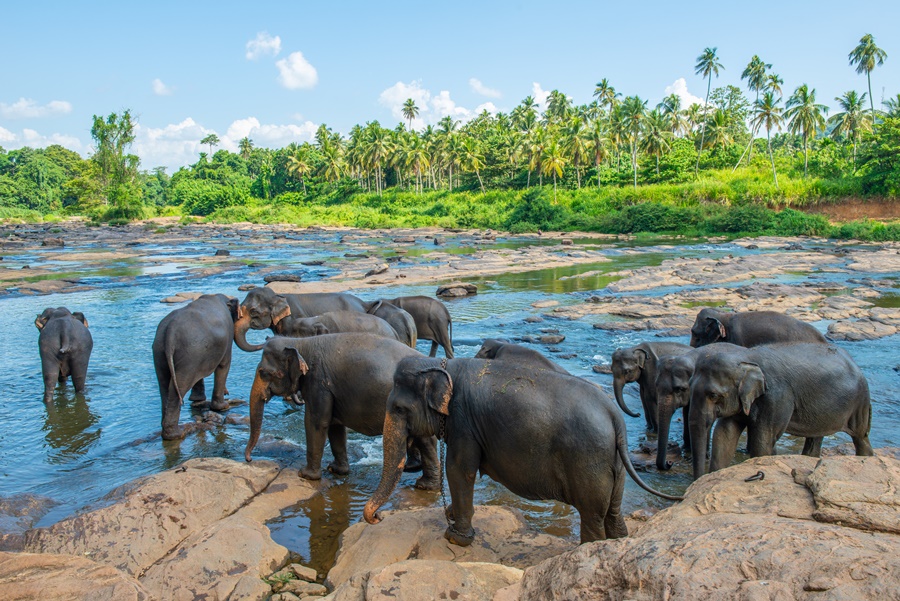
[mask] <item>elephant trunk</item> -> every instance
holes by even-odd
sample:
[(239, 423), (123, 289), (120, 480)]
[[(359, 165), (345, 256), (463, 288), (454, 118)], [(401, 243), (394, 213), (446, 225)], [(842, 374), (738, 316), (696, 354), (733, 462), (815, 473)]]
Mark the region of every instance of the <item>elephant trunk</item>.
[(383, 470), (380, 482), (375, 492), (365, 505), (363, 515), (365, 520), (370, 524), (376, 524), (382, 520), (376, 512), (388, 499), (397, 485), (403, 472), (407, 455), (407, 441), (406, 424), (394, 419), (389, 412), (385, 418), (383, 434)]
[(264, 412), (265, 404), (268, 399), (267, 383), (265, 383), (257, 371), (251, 390), (249, 403), (250, 425), (250, 436), (245, 451), (245, 461), (251, 462), (251, 453), (259, 439)]
[(248, 352), (255, 352), (261, 350), (264, 345), (253, 345), (247, 342), (246, 338), (246, 334), (250, 327), (250, 315), (245, 311), (239, 310), (240, 317), (234, 324), (234, 341), (241, 350)]
[(625, 375), (614, 375), (613, 387), (614, 391), (614, 395), (619, 406), (624, 413), (632, 417), (640, 417), (640, 413), (632, 412), (625, 404), (623, 396), (623, 390), (625, 383)]
[(693, 473), (694, 481), (707, 473), (707, 453), (709, 428), (711, 421), (704, 415), (697, 415), (693, 408), (695, 404), (692, 399), (692, 405), (690, 415), (690, 430)]
[(672, 466), (672, 462), (667, 460), (667, 452), (671, 420), (674, 412), (673, 404), (674, 400), (672, 395), (665, 395), (659, 400), (658, 409), (658, 432), (656, 466), (661, 471), (669, 470)]

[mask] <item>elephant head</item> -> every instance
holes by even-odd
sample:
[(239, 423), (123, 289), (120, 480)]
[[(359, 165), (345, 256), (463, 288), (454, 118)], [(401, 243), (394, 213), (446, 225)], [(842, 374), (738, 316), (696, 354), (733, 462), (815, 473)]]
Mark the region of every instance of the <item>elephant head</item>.
[(736, 415), (741, 412), (748, 416), (754, 401), (766, 392), (766, 377), (758, 364), (742, 360), (740, 354), (724, 353), (710, 353), (698, 358), (693, 375), (690, 380), (690, 409), (689, 416), (694, 478), (697, 479), (707, 472), (706, 458), (709, 430), (715, 420)]
[(625, 404), (623, 396), (623, 388), (626, 383), (637, 381), (641, 374), (648, 355), (647, 351), (638, 347), (633, 347), (622, 349), (617, 349), (612, 356), (611, 370), (613, 375), (613, 385), (614, 395), (618, 404), (624, 413), (632, 417), (640, 417), (639, 413), (632, 412)]
[(691, 335), (690, 346), (696, 348), (717, 342), (726, 338), (726, 333), (725, 316), (720, 312), (710, 308), (704, 308), (699, 312), (691, 329)]
[(241, 304), (238, 311), (238, 317), (234, 325), (234, 340), (238, 347), (247, 352), (254, 352), (262, 349), (264, 345), (254, 345), (247, 343), (246, 334), (249, 329), (260, 330), (276, 327), (280, 321), (291, 314), (290, 306), (285, 298), (276, 294), (270, 288), (255, 288), (249, 292), (247, 296)]
[(507, 340), (499, 339), (486, 339), (474, 357), (481, 359), (495, 359), (498, 351), (503, 345), (508, 344)]
[(671, 468), (672, 464), (666, 460), (666, 454), (672, 417), (677, 408), (688, 407), (690, 400), (690, 379), (694, 371), (695, 359), (689, 354), (684, 355), (664, 357), (657, 364), (657, 376), (655, 384), (657, 397), (658, 423), (658, 443), (656, 465), (659, 470), (667, 470)]
[(411, 357), (400, 361), (394, 375), (393, 388), (387, 400), (383, 436), (383, 471), (378, 487), (364, 507), (364, 519), (371, 524), (379, 523), (380, 519), (376, 512), (389, 498), (400, 479), (407, 458), (407, 439), (412, 436), (432, 436), (440, 433), (440, 419), (449, 415), (449, 406), (453, 393), (453, 383), (450, 375), (437, 360)]
[(71, 316), (77, 319), (87, 327), (88, 323), (83, 313), (80, 312), (72, 313), (65, 307), (60, 307), (56, 308), (48, 307), (41, 314), (37, 316), (34, 323), (39, 330), (43, 330), (47, 323), (50, 319)]
[(252, 384), (249, 403), (250, 411), (250, 436), (245, 452), (245, 460), (251, 462), (251, 454), (260, 436), (265, 404), (272, 395), (296, 398), (296, 392), (300, 389), (303, 377), (307, 374), (309, 367), (296, 347), (290, 345), (290, 339), (276, 338), (266, 344)]
[(318, 317), (298, 318), (289, 315), (280, 322), (280, 332), (285, 336), (303, 338), (322, 335), (330, 333), (329, 329)]

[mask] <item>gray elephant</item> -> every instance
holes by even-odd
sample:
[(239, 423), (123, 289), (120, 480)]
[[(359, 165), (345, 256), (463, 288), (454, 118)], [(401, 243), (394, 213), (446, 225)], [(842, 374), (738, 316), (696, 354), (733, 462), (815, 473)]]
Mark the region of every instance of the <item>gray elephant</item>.
[[(344, 475), (349, 473), (346, 441), (348, 428), (368, 436), (382, 435), (385, 416), (385, 404), (392, 387), (395, 368), (403, 358), (422, 357), (420, 353), (395, 340), (366, 333), (344, 333), (302, 338), (275, 337), (266, 342), (250, 392), (250, 436), (245, 452), (245, 458), (248, 462), (261, 433), (265, 402), (274, 394), (287, 397), (300, 392), (305, 401), (306, 465), (299, 471), (302, 477), (312, 480), (321, 479), (321, 463), (325, 442), (329, 442), (334, 458), (328, 468), (333, 474)], [(440, 472), (433, 435), (412, 436), (409, 444), (420, 451), (423, 464), (423, 474), (416, 484), (419, 489), (437, 490), (440, 485)], [(408, 446), (404, 439), (404, 452)]]
[(418, 339), (431, 340), (430, 356), (436, 356), (438, 345), (444, 348), (445, 355), (449, 358), (454, 358), (454, 353), (452, 343), (452, 322), (450, 314), (443, 302), (426, 296), (406, 296), (390, 299), (385, 301), (406, 311), (413, 317), (416, 326)]
[(681, 354), (691, 351), (691, 347), (679, 343), (663, 342), (644, 342), (632, 347), (618, 349), (612, 354), (611, 369), (613, 377), (613, 389), (615, 398), (622, 411), (632, 417), (638, 417), (640, 413), (635, 413), (628, 409), (624, 402), (623, 389), (626, 383), (638, 382), (641, 400), (648, 431), (654, 432), (658, 430), (657, 411), (657, 402), (655, 382), (657, 373), (657, 363), (660, 357)]
[(195, 404), (206, 400), (204, 377), (214, 374), (214, 384), (210, 408), (217, 411), (225, 411), (229, 406), (224, 397), (227, 393), (226, 382), (231, 363), (235, 324), (239, 313), (238, 300), (221, 294), (201, 296), (184, 307), (174, 310), (160, 321), (152, 346), (153, 360), (162, 402), (162, 439), (167, 440), (182, 438), (186, 432), (178, 424), (183, 398), (191, 390), (190, 400)]
[(253, 345), (247, 342), (246, 334), (249, 329), (259, 330), (270, 329), (276, 334), (280, 334), (280, 323), (286, 316), (303, 317), (310, 317), (333, 311), (352, 311), (365, 313), (368, 307), (361, 299), (346, 293), (315, 293), (278, 295), (268, 287), (251, 289), (240, 306), (239, 319), (234, 325), (234, 340), (240, 349), (249, 352), (260, 351), (264, 345)]
[(571, 375), (568, 371), (552, 361), (536, 350), (499, 339), (486, 339), (475, 355), (477, 359), (512, 361), (522, 364), (529, 364), (537, 368), (545, 369), (559, 373)]
[(415, 320), (409, 313), (404, 310), (385, 301), (378, 300), (367, 303), (367, 313), (379, 317), (388, 323), (397, 332), (398, 338), (401, 342), (414, 349), (416, 348), (418, 333)]
[(691, 329), (690, 347), (699, 347), (717, 342), (724, 342), (746, 347), (754, 347), (759, 345), (783, 342), (808, 342), (827, 343), (825, 337), (812, 326), (802, 321), (775, 311), (755, 311), (736, 313), (725, 313), (712, 308), (704, 308), (699, 312)]
[(371, 525), (381, 520), (376, 512), (389, 498), (402, 472), (407, 437), (436, 435), (447, 442), (446, 471), (452, 503), (447, 512), (450, 525), (444, 536), (454, 544), (465, 546), (473, 543), (473, 487), (479, 473), (486, 474), (516, 494), (529, 499), (553, 499), (573, 505), (581, 515), (581, 542), (627, 536), (627, 529), (620, 511), (626, 472), (644, 489), (672, 500), (681, 500), (653, 491), (638, 476), (629, 458), (624, 420), (610, 399), (595, 385), (576, 377), (545, 370), (535, 379), (533, 367), (512, 362), (471, 359), (442, 360), (412, 357), (399, 361), (387, 405), (383, 436), (384, 460), (380, 485), (364, 507), (364, 517)]
[(54, 388), (59, 383), (63, 383), (70, 375), (76, 392), (81, 394), (84, 390), (88, 365), (93, 345), (92, 337), (88, 327), (88, 322), (82, 312), (71, 313), (66, 307), (45, 309), (35, 320), (35, 325), (40, 332), (38, 342), (44, 387), (44, 402), (51, 402)]
[(746, 428), (748, 450), (751, 457), (775, 455), (774, 446), (783, 433), (806, 437), (803, 455), (819, 456), (823, 437), (843, 430), (851, 436), (858, 456), (872, 456), (873, 451), (868, 438), (871, 421), (870, 395), (866, 379), (847, 353), (835, 346), (816, 343), (762, 345), (749, 349), (719, 344), (717, 351), (699, 355), (691, 378), (690, 423), (694, 479), (706, 474), (707, 431), (716, 419), (709, 470), (714, 471), (727, 467), (734, 456), (741, 432)]
[(393, 339), (399, 340), (398, 334), (386, 321), (376, 316), (353, 311), (329, 311), (313, 317), (299, 317), (289, 316), (280, 321), (280, 331), (282, 336), (302, 338), (333, 333), (365, 332)]

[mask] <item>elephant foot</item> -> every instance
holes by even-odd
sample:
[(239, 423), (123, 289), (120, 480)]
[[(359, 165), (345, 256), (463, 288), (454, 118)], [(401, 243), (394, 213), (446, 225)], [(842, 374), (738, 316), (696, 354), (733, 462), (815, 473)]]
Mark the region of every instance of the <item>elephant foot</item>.
[(403, 470), (405, 473), (418, 472), (423, 470), (424, 465), (422, 460), (421, 453), (418, 448), (412, 448), (408, 450), (406, 463)]
[(172, 428), (163, 428), (161, 435), (162, 439), (167, 441), (178, 440), (183, 439), (186, 433), (184, 429), (178, 426)]
[(189, 397), (189, 401), (193, 404), (197, 404), (206, 402), (207, 398), (205, 394), (199, 395), (201, 394), (196, 394), (196, 395), (192, 393)]
[(213, 400), (210, 404), (210, 409), (214, 411), (221, 412), (225, 412), (230, 408), (230, 404), (225, 399), (221, 399), (217, 400)]
[(320, 469), (312, 469), (307, 466), (299, 470), (298, 474), (302, 478), (315, 481), (320, 480), (322, 475)]
[(350, 470), (348, 464), (342, 463), (332, 462), (328, 467), (328, 471), (333, 474), (340, 476), (345, 476), (349, 474)]
[(431, 491), (439, 491), (441, 487), (441, 482), (439, 477), (433, 477), (424, 475), (417, 479), (414, 485), (416, 489)]
[(457, 531), (452, 525), (445, 530), (444, 536), (449, 542), (458, 546), (465, 547), (470, 546), (474, 540), (475, 536), (474, 529), (470, 528), (466, 534)]

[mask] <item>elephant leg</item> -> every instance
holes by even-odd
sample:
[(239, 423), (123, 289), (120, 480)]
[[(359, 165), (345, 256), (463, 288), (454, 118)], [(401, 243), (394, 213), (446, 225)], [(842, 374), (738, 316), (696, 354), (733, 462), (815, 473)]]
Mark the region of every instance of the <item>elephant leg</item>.
[[(621, 505), (625, 487), (626, 473), (623, 466), (619, 466), (616, 479), (609, 494), (608, 505), (604, 519), (604, 530), (606, 538), (611, 539), (627, 537), (628, 530), (621, 512)], [(582, 528), (582, 542), (586, 542), (584, 539), (584, 531)]]
[(189, 399), (193, 404), (198, 404), (207, 401), (207, 396), (206, 396), (204, 379), (200, 378), (194, 385), (191, 390), (190, 394)]
[(419, 438), (413, 439), (413, 448), (418, 449), (422, 460), (422, 469), (423, 473), (421, 477), (416, 480), (415, 487), (424, 490), (440, 490), (441, 482), (440, 466), (437, 449), (437, 441), (435, 437), (430, 437), (426, 438)]
[(726, 418), (722, 418), (716, 423), (713, 431), (712, 444), (712, 448), (709, 471), (710, 473), (728, 466), (736, 453), (739, 438), (745, 426), (734, 419)]
[(455, 445), (456, 449), (448, 448), (446, 472), (452, 503), (452, 521), (444, 535), (447, 540), (454, 544), (461, 546), (469, 546), (474, 540), (474, 530), (472, 526), (472, 518), (474, 514), (473, 498), (474, 484), (480, 462), (480, 450), (476, 444), (466, 441), (460, 441)]
[(162, 413), (162, 436), (163, 440), (174, 440), (182, 438), (184, 434), (183, 430), (179, 425), (182, 401), (172, 381), (170, 380), (166, 396), (163, 402)]
[(52, 400), (53, 392), (57, 384), (60, 380), (60, 369), (57, 361), (43, 362), (42, 369), (43, 367), (44, 397), (44, 401), (48, 402)]
[(76, 393), (84, 393), (88, 363), (88, 359), (82, 359), (80, 358), (76, 360), (74, 358), (70, 366), (70, 370), (73, 386), (75, 389)]
[(860, 403), (856, 411), (851, 414), (846, 431), (851, 435), (856, 451), (856, 456), (873, 456), (874, 452), (871, 445), (868, 437), (871, 423), (871, 406), (868, 398), (864, 403)]
[(210, 408), (215, 411), (225, 411), (229, 408), (229, 404), (224, 398), (227, 393), (226, 384), (227, 377), (230, 369), (231, 357), (231, 346), (229, 346), (222, 361), (216, 368), (214, 372), (214, 384), (212, 398)]
[(748, 429), (747, 437), (748, 445), (748, 451), (751, 457), (770, 456), (775, 454), (775, 445), (784, 430), (774, 432), (773, 427), (766, 423), (761, 424), (757, 423)]
[(437, 352), (438, 347), (438, 343), (435, 341), (431, 341), (431, 349), (429, 355), (429, 357), (435, 357)]
[(691, 444), (690, 427), (688, 416), (689, 412), (689, 406), (682, 407), (683, 435), (683, 442), (682, 447), (685, 452), (690, 453), (691, 448)]
[(821, 448), (823, 440), (823, 437), (807, 437), (805, 440), (804, 446), (801, 454), (806, 456), (817, 457), (821, 457)]
[(403, 471), (407, 473), (422, 471), (423, 466), (421, 452), (417, 445), (413, 445), (413, 439), (409, 439), (407, 445), (407, 460), (405, 465)]
[[(317, 398), (307, 399), (304, 421), (307, 445), (307, 463), (299, 472), (300, 477), (310, 480), (321, 480), (321, 464), (325, 443), (328, 436), (332, 413), (331, 409), (333, 401), (328, 394), (325, 399)], [(319, 392), (313, 397), (318, 397), (323, 394)]]
[(347, 452), (347, 431), (345, 426), (341, 425), (330, 425), (328, 429), (328, 439), (334, 459), (328, 467), (328, 471), (336, 475), (345, 475), (349, 474), (349, 464)]
[(648, 432), (658, 432), (657, 413), (657, 406), (656, 399), (652, 398), (650, 391), (646, 390), (646, 386), (641, 385), (640, 390), (640, 396)]

